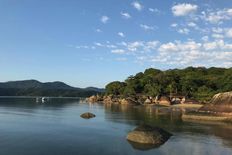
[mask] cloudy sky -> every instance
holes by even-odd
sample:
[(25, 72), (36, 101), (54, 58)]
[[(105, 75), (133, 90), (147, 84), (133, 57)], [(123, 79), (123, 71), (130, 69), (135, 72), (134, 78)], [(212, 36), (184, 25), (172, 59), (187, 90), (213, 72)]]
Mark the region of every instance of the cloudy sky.
[(123, 80), (130, 75), (134, 74), (150, 67), (158, 68), (163, 70), (173, 68), (183, 68), (188, 66), (225, 67), (232, 67), (232, 0), (184, 0), (186, 1), (178, 0), (174, 1), (168, 0), (140, 0), (136, 1), (132, 0), (0, 0), (0, 81), (31, 79), (35, 79), (43, 81), (63, 81), (71, 85), (80, 87), (93, 86), (103, 87), (109, 82), (115, 80)]

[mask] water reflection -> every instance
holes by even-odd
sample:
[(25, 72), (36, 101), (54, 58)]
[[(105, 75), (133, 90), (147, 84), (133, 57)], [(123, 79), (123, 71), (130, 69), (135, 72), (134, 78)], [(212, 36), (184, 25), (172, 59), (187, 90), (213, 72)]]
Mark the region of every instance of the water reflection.
[[(151, 155), (155, 154), (159, 155), (168, 154), (178, 155), (181, 154), (205, 154), (209, 155), (214, 154), (221, 154), (226, 155), (232, 154), (232, 125), (224, 124), (214, 124), (194, 122), (183, 122), (181, 119), (181, 110), (172, 110), (161, 107), (156, 108), (148, 107), (138, 107), (114, 105), (92, 104), (88, 104), (77, 99), (53, 99), (45, 104), (37, 104), (34, 99), (29, 98), (25, 99), (15, 99), (0, 98), (0, 154), (16, 154), (31, 155), (52, 154), (67, 154), (71, 155), (82, 154), (88, 155), (95, 154), (107, 155), (126, 154)], [(126, 140), (126, 135), (137, 126), (144, 123), (160, 127), (168, 131), (174, 135), (162, 146), (144, 151), (140, 151), (142, 148), (130, 143)], [(81, 119), (79, 115), (85, 112), (91, 112), (97, 115), (95, 118), (88, 120)]]
[[(142, 124), (147, 124), (160, 127), (166, 130), (175, 134), (184, 133), (190, 133), (193, 135), (212, 135), (218, 137), (222, 140), (223, 144), (227, 146), (232, 148), (232, 124), (221, 123), (203, 122), (193, 122), (195, 121), (187, 122), (183, 122), (181, 118), (181, 114), (180, 111), (169, 111), (169, 109), (166, 109), (166, 110), (162, 107), (158, 107), (156, 108), (147, 106), (143, 107), (135, 107), (124, 105), (105, 105), (105, 114), (106, 120), (114, 122), (117, 122), (129, 124), (136, 126)], [(135, 148), (138, 148), (139, 146), (135, 144), (131, 145)], [(115, 113), (120, 113), (120, 115), (115, 115)]]
[(131, 146), (135, 149), (144, 151), (152, 149), (159, 148), (160, 146), (161, 145), (156, 145), (152, 144), (154, 145), (150, 144), (142, 144), (134, 142), (128, 140), (128, 144), (129, 142)]

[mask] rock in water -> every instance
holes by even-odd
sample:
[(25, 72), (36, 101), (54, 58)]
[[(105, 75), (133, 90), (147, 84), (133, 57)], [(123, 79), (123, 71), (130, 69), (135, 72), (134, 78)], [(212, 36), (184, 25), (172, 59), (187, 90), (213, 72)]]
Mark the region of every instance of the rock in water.
[(91, 113), (87, 112), (85, 113), (84, 113), (81, 115), (79, 115), (83, 118), (88, 119), (96, 117), (97, 116)]
[(200, 111), (198, 112), (210, 112), (215, 113), (215, 112), (220, 114), (221, 113), (232, 113), (232, 91), (230, 92), (219, 93), (215, 95), (214, 95), (211, 101), (209, 102), (211, 103), (206, 104), (198, 110)]
[(127, 138), (127, 140), (131, 143), (134, 148), (141, 149), (149, 149), (160, 146), (161, 145), (165, 143), (165, 142), (173, 135), (168, 132), (160, 128), (156, 127), (152, 127), (148, 125), (141, 125), (133, 130), (132, 132), (128, 133)]

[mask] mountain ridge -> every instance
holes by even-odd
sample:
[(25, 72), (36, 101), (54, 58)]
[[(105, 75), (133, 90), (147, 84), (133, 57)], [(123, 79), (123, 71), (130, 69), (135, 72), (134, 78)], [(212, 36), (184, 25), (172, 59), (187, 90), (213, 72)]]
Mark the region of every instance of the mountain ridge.
[(88, 96), (104, 92), (104, 89), (100, 88), (93, 87), (81, 88), (71, 86), (65, 83), (60, 81), (48, 82), (41, 82), (37, 80), (31, 79), (29, 80), (10, 81), (4, 82), (0, 82), (0, 96), (58, 96), (63, 97), (61, 96), (68, 97), (78, 96), (83, 97)]

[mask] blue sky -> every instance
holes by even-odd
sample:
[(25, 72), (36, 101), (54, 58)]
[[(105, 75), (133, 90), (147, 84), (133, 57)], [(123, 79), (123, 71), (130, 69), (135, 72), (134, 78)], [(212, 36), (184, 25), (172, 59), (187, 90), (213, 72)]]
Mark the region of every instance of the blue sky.
[(147, 68), (152, 67), (164, 70), (172, 68), (183, 68), (188, 66), (225, 67), (232, 67), (232, 2), (229, 0), (195, 0), (175, 1), (167, 0), (163, 1), (157, 0), (141, 0), (137, 1), (131, 0), (0, 0), (0, 81), (4, 81), (30, 79), (36, 79), (42, 81), (63, 81), (71, 85), (78, 87), (84, 87), (91, 86), (104, 87), (108, 82), (116, 80), (123, 80), (129, 76), (138, 72), (143, 71)]

